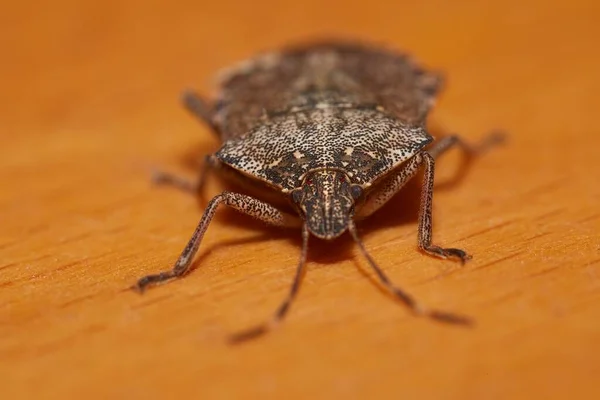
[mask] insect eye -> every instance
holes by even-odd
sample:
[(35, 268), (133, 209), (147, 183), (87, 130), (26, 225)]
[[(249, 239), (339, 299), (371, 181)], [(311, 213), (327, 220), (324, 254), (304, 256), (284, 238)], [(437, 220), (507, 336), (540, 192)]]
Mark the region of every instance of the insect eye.
[(343, 175), (339, 177), (339, 182), (344, 183), (346, 180), (344, 176)]
[(305, 182), (309, 185), (312, 185), (313, 183), (312, 179), (309, 179)]
[(295, 190), (291, 192), (292, 198), (292, 200), (296, 203), (300, 203), (302, 199), (302, 191), (300, 190)]
[(363, 191), (361, 187), (357, 185), (353, 185), (350, 189), (351, 194), (354, 199), (357, 199), (362, 195)]

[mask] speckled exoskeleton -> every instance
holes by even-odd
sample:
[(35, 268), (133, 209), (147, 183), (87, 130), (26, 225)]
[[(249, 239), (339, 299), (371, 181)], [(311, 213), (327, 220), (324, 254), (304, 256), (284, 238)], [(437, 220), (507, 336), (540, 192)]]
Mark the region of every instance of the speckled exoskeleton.
[[(462, 262), (471, 257), (461, 249), (439, 247), (432, 243), (432, 204), (435, 158), (455, 144), (471, 155), (498, 140), (499, 136), (491, 135), (476, 147), (468, 145), (455, 136), (448, 136), (427, 147), (433, 140), (425, 126), (426, 118), (441, 87), (442, 79), (438, 74), (423, 69), (407, 56), (384, 49), (349, 43), (320, 43), (264, 54), (226, 71), (221, 77), (220, 90), (214, 102), (209, 102), (191, 92), (184, 94), (184, 103), (189, 110), (219, 134), (223, 144), (217, 152), (206, 157), (205, 169), (216, 169), (241, 182), (252, 195), (226, 191), (214, 197), (208, 204), (196, 229), (172, 270), (140, 279), (135, 287), (142, 292), (148, 285), (179, 277), (185, 274), (219, 205), (223, 204), (270, 224), (285, 227), (299, 227), (302, 231), (302, 251), (291, 290), (271, 321), (237, 335), (234, 339), (244, 339), (260, 335), (283, 318), (297, 292), (305, 269), (309, 235), (330, 241), (348, 231), (382, 283), (415, 313), (454, 323), (467, 323), (469, 319), (448, 313), (427, 309), (390, 281), (367, 252), (358, 236), (355, 221), (368, 217), (385, 204), (422, 168), (424, 172), (418, 231), (418, 246), (424, 252), (435, 257), (456, 259)], [(200, 187), (163, 174), (158, 179), (195, 191)]]

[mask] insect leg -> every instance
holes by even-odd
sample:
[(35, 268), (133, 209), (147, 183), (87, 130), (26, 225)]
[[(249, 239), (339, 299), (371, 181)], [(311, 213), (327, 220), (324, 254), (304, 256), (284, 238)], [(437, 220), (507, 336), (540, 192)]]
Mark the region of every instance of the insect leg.
[(208, 125), (212, 129), (216, 132), (219, 131), (213, 122), (213, 113), (212, 106), (204, 99), (196, 93), (190, 90), (185, 90), (181, 96), (181, 100), (185, 108), (196, 117), (199, 121)]
[(457, 315), (442, 311), (428, 309), (416, 302), (414, 298), (402, 289), (392, 283), (388, 276), (383, 272), (367, 251), (364, 246), (358, 235), (354, 222), (350, 221), (349, 226), (349, 230), (355, 242), (358, 246), (361, 252), (377, 275), (380, 281), (392, 294), (406, 305), (415, 314), (421, 316), (426, 316), (439, 321), (451, 323), (467, 325), (471, 323), (470, 319), (466, 317)]
[(200, 172), (196, 180), (190, 180), (181, 176), (158, 170), (153, 171), (152, 180), (156, 184), (173, 186), (178, 189), (191, 194), (195, 194), (201, 191), (202, 188), (207, 175), (210, 169), (214, 169), (220, 167), (220, 162), (214, 154), (205, 156), (203, 164), (200, 168)]
[(370, 215), (379, 209), (397, 193), (410, 179), (414, 177), (423, 163), (422, 155), (420, 153), (412, 157), (403, 168), (394, 173), (394, 175), (383, 182), (378, 186), (377, 190), (370, 195), (364, 204), (357, 211), (356, 218), (361, 219)]
[(454, 248), (442, 248), (432, 244), (432, 210), (433, 190), (435, 162), (433, 156), (423, 151), (423, 158), (425, 165), (424, 178), (421, 196), (421, 202), (419, 216), (418, 241), (420, 249), (430, 255), (445, 259), (451, 257), (457, 258), (463, 263), (472, 257), (462, 250)]
[(212, 199), (207, 206), (202, 217), (195, 230), (192, 236), (171, 270), (151, 275), (146, 276), (140, 279), (133, 288), (141, 292), (143, 292), (149, 285), (159, 283), (183, 276), (187, 273), (191, 264), (193, 258), (197, 252), (203, 237), (218, 207), (222, 203), (239, 211), (254, 217), (267, 223), (280, 226), (299, 226), (299, 221), (296, 217), (282, 212), (268, 204), (249, 196), (237, 193), (229, 192), (223, 192)]
[(497, 131), (492, 131), (476, 144), (471, 144), (466, 142), (457, 135), (453, 135), (447, 136), (434, 143), (427, 151), (434, 158), (435, 158), (444, 153), (449, 149), (455, 146), (460, 147), (466, 155), (470, 157), (482, 154), (493, 147), (504, 142), (506, 138), (505, 132)]
[(277, 309), (271, 320), (253, 328), (245, 330), (230, 336), (230, 342), (236, 343), (255, 338), (264, 334), (281, 322), (289, 310), (291, 304), (295, 298), (299, 289), (302, 279), (304, 275), (307, 256), (309, 232), (306, 224), (304, 223), (302, 233), (302, 247), (300, 259), (297, 267), (295, 276), (291, 287), (287, 296)]

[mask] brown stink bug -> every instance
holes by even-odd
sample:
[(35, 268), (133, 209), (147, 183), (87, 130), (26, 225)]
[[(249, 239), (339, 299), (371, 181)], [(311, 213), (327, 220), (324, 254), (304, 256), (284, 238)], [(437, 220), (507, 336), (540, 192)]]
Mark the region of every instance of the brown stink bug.
[[(219, 205), (223, 204), (273, 225), (301, 227), (303, 240), (300, 259), (290, 292), (269, 322), (234, 336), (236, 340), (256, 337), (284, 318), (299, 288), (306, 262), (309, 235), (330, 241), (348, 231), (381, 282), (416, 314), (452, 323), (469, 323), (467, 318), (425, 308), (392, 283), (367, 252), (357, 233), (355, 222), (371, 215), (395, 195), (420, 169), (424, 170), (418, 232), (418, 246), (424, 252), (435, 257), (456, 259), (462, 262), (470, 258), (462, 249), (438, 247), (432, 243), (432, 205), (435, 158), (454, 145), (458, 145), (469, 155), (477, 153), (500, 139), (500, 135), (490, 135), (479, 146), (470, 146), (456, 136), (445, 137), (426, 149), (433, 139), (425, 128), (426, 117), (441, 87), (441, 77), (420, 67), (407, 56), (386, 50), (357, 44), (332, 42), (301, 46), (259, 56), (229, 70), (223, 75), (217, 100), (213, 104), (192, 93), (185, 93), (184, 103), (192, 113), (215, 130), (222, 140), (222, 147), (215, 153), (206, 157), (205, 167), (218, 170), (242, 183), (253, 195), (225, 191), (210, 200), (195, 231), (171, 270), (139, 279), (135, 288), (142, 292), (149, 285), (184, 276)], [(159, 179), (194, 191), (199, 190), (204, 172), (195, 186), (168, 175), (160, 175)]]

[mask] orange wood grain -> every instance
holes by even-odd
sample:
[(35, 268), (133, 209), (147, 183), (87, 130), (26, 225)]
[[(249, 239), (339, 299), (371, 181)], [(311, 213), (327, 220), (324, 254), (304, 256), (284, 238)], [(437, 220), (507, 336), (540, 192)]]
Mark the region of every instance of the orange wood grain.
[[(311, 398), (590, 399), (600, 397), (600, 173), (598, 109), (600, 102), (600, 15), (596, 1), (399, 1), (207, 2), (77, 1), (58, 0), (50, 4), (6, 3), (3, 11), (0, 116), (0, 398)], [(461, 161), (456, 151), (438, 162), (434, 239), (439, 244), (466, 248), (475, 258), (464, 267), (424, 256), (416, 250), (416, 211), (419, 185), (414, 185), (359, 228), (369, 250), (391, 278), (427, 305), (472, 315), (478, 323), (473, 329), (450, 327), (414, 317), (377, 287), (371, 271), (347, 236), (332, 243), (310, 241), (309, 268), (298, 298), (283, 326), (260, 340), (232, 348), (223, 341), (227, 334), (268, 318), (288, 290), (299, 253), (300, 232), (273, 229), (224, 209), (209, 229), (192, 273), (184, 279), (152, 290), (141, 296), (127, 289), (138, 277), (170, 267), (187, 241), (208, 199), (224, 186), (214, 177), (199, 200), (176, 191), (151, 186), (148, 179), (152, 167), (162, 167), (192, 177), (194, 160), (218, 147), (217, 139), (182, 110), (177, 94), (188, 85), (210, 94), (210, 77), (220, 68), (263, 50), (305, 38), (331, 35), (374, 40), (410, 51), (426, 64), (446, 72), (449, 84), (430, 121), (437, 132), (457, 132), (474, 141), (490, 128), (504, 128), (511, 133), (509, 144), (474, 162), (459, 181), (453, 182)]]

